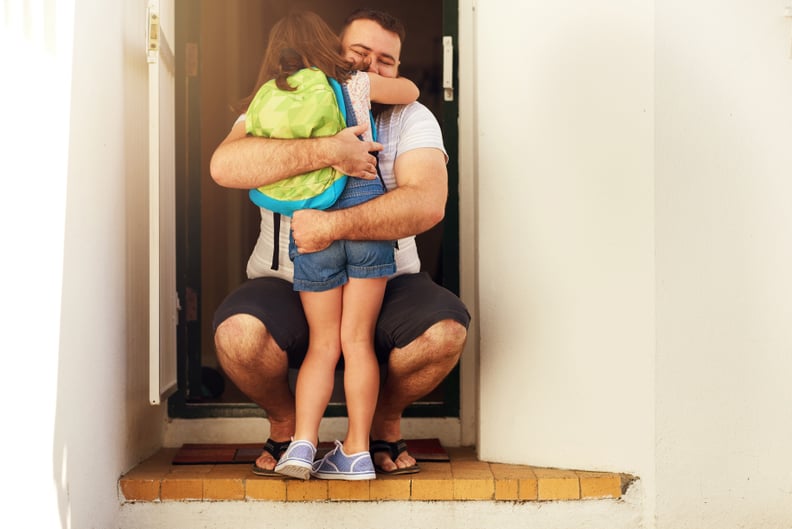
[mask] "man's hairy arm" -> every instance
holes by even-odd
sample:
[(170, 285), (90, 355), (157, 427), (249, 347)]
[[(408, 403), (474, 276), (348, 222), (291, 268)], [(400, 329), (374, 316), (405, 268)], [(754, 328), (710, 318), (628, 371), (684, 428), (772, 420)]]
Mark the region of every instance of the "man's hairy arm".
[(436, 225), (443, 218), (447, 196), (447, 172), (444, 153), (434, 148), (422, 148), (409, 151), (397, 157), (394, 167), (398, 187), (377, 198), (352, 208), (329, 211), (303, 210), (295, 212), (291, 225), (298, 248), (302, 252), (312, 252), (321, 250), (336, 240), (393, 240), (421, 233)]
[(215, 182), (224, 187), (240, 189), (251, 189), (324, 167), (332, 166), (346, 174), (371, 179), (376, 177), (375, 158), (369, 152), (383, 149), (379, 143), (361, 141), (356, 137), (367, 129), (367, 125), (346, 128), (333, 137), (287, 140), (247, 136), (244, 121), (235, 124), (227, 136), (215, 150), (210, 161), (210, 173)]

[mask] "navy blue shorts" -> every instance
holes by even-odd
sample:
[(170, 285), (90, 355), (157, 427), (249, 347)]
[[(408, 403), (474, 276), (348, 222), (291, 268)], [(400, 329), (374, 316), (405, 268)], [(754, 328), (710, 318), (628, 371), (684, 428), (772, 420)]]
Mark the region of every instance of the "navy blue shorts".
[[(375, 350), (380, 364), (386, 363), (390, 353), (394, 348), (406, 346), (435, 324), (444, 320), (453, 320), (468, 328), (470, 321), (470, 315), (466, 307), (456, 295), (434, 282), (427, 273), (400, 275), (388, 281), (375, 333)], [(237, 314), (249, 314), (263, 322), (279, 347), (287, 352), (290, 366), (296, 368), (301, 365), (308, 347), (308, 329), (299, 296), (290, 282), (278, 278), (266, 277), (249, 280), (228, 295), (216, 310), (213, 324), (215, 329), (228, 318)]]

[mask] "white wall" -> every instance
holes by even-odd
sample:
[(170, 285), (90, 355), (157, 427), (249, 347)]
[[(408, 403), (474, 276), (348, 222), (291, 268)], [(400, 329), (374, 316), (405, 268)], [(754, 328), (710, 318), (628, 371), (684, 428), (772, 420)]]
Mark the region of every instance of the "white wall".
[(792, 19), (784, 19), (784, 0), (739, 0), (726, 4), (712, 0), (666, 0), (657, 3), (657, 174), (657, 453), (658, 527), (680, 529), (745, 527), (788, 528), (792, 522), (792, 460), (789, 449), (792, 444), (792, 274), (792, 113)]
[[(4, 183), (0, 199), (0, 235), (4, 256), (0, 265), (0, 303), (4, 351), (0, 397), (3, 403), (4, 434), (0, 437), (4, 479), (0, 480), (0, 508), (9, 519), (25, 519), (30, 527), (60, 527), (59, 483), (49, 480), (55, 475), (53, 441), (56, 430), (60, 331), (65, 202), (67, 174), (72, 50), (71, 46), (73, 6), (65, 1), (49, 13), (49, 29), (40, 4), (26, 13), (22, 2), (10, 2), (0, 13), (0, 62), (5, 70), (0, 88), (0, 130)], [(47, 116), (47, 141), (45, 150), (37, 139), (42, 137), (43, 114)], [(63, 29), (56, 35), (51, 25), (58, 25)], [(48, 102), (45, 113), (41, 112), (43, 100)]]
[[(784, 0), (627, 1), (554, 3), (462, 0), (463, 20), (471, 16), (477, 75), (462, 71), (461, 94), (475, 92), (477, 99), (462, 104), (476, 113), (461, 116), (463, 142), (477, 146), (473, 175), (464, 168), (463, 204), (475, 190), (479, 219), (462, 218), (462, 229), (479, 233), (478, 264), (464, 248), (464, 285), (479, 266), (480, 385), (479, 448), (483, 459), (635, 472), (642, 478), (649, 511), (660, 528), (788, 527), (792, 516), (790, 373), (792, 366), (792, 220), (789, 208), (792, 124), (791, 21), (782, 17)], [(119, 511), (116, 478), (160, 443), (165, 410), (147, 405), (145, 228), (146, 186), (144, 2), (10, 1), (0, 15), (0, 56), (6, 72), (0, 105), (5, 185), (0, 197), (3, 307), (5, 421), (15, 433), (2, 436), (5, 476), (0, 493), (4, 516), (38, 527), (113, 527)], [(41, 490), (41, 476), (52, 476), (52, 488)]]
[(792, 386), (787, 382), (792, 368), (792, 214), (790, 210), (792, 155), (792, 19), (784, 17), (785, 0), (623, 2), (553, 2), (472, 1), (462, 4), (475, 12), (476, 124), (467, 129), (478, 144), (477, 184), (479, 247), (480, 401), (479, 450), (484, 459), (636, 472), (643, 480), (646, 493), (645, 525), (666, 528), (789, 527), (792, 517), (789, 444), (792, 439)]
[[(116, 490), (118, 476), (160, 445), (165, 410), (147, 404), (147, 300), (139, 295), (147, 291), (146, 169), (147, 165), (146, 78), (144, 43), (145, 1), (119, 2), (11, 0), (0, 14), (4, 72), (1, 122), (5, 189), (0, 193), (4, 252), (2, 268), (4, 362), (2, 391), (5, 423), (16, 425), (3, 435), (4, 473), (2, 496), (4, 516), (32, 527), (115, 527), (120, 505)], [(50, 478), (51, 488), (41, 488)]]
[(562, 10), (554, 1), (497, 1), (477, 2), (476, 33), (479, 244), (479, 323), (481, 331), (480, 455), (488, 460), (577, 468), (628, 471), (644, 477), (652, 473), (654, 312), (653, 283), (653, 5), (652, 1), (566, 2)]

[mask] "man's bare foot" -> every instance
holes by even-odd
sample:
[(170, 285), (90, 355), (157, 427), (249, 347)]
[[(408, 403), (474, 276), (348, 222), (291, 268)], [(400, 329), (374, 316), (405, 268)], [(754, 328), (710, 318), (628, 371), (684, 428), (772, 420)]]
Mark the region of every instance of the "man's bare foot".
[(379, 451), (374, 453), (373, 457), (373, 461), (376, 467), (378, 467), (385, 472), (392, 472), (398, 469), (404, 469), (414, 467), (416, 464), (416, 460), (406, 451), (399, 454), (395, 461), (393, 461), (390, 454), (385, 451)]
[[(372, 437), (374, 441), (371, 446), (375, 467), (386, 473), (390, 473), (408, 470), (413, 473), (418, 471), (417, 462), (409, 453), (406, 446), (402, 440), (400, 428), (400, 417), (394, 420), (376, 421), (377, 425), (372, 427)], [(376, 443), (384, 440), (387, 444)]]
[(280, 457), (287, 447), (291, 439), (293, 431), (293, 425), (290, 421), (282, 424), (270, 420), (270, 436), (264, 449), (259, 457), (255, 460), (255, 466), (264, 471), (273, 471)]
[(275, 460), (266, 450), (256, 459), (255, 463), (258, 468), (265, 470), (273, 471), (276, 464)]
[(290, 441), (277, 442), (270, 438), (265, 444), (263, 452), (256, 460), (253, 468), (253, 472), (260, 475), (269, 475), (270, 472), (274, 472), (274, 469), (278, 461), (289, 445)]
[(389, 474), (409, 474), (421, 471), (415, 460), (407, 451), (407, 446), (404, 440), (399, 440), (392, 442), (381, 440), (374, 440), (371, 444), (371, 450), (373, 454), (373, 461), (377, 470), (382, 473)]

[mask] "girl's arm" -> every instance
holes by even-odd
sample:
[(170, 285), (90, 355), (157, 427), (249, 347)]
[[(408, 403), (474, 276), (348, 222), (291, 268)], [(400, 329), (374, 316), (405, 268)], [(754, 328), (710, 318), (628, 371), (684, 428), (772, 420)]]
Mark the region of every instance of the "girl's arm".
[(370, 83), (370, 100), (377, 103), (394, 105), (401, 104), (408, 104), (417, 100), (419, 95), (419, 90), (416, 84), (410, 80), (402, 77), (394, 78), (383, 77), (378, 74), (370, 72), (364, 72), (369, 75)]

